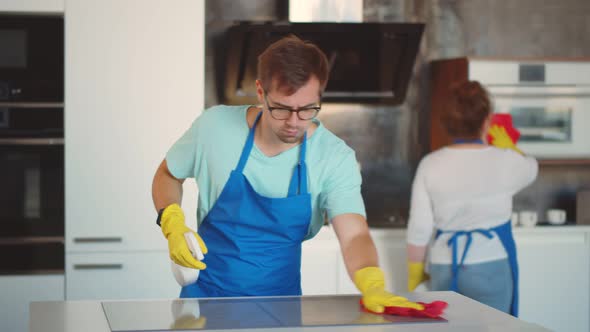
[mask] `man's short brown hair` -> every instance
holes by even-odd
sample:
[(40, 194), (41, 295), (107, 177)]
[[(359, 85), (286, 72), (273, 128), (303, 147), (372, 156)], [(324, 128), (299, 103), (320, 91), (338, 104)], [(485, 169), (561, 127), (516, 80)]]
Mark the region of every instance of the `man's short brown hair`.
[(476, 81), (467, 81), (454, 85), (451, 89), (450, 98), (448, 102), (447, 108), (442, 119), (442, 123), (451, 137), (456, 138), (481, 138), (483, 126), (485, 121), (492, 111), (491, 102), (487, 91)]
[(329, 72), (327, 59), (325, 54), (314, 44), (308, 41), (304, 41), (294, 35), (290, 35), (275, 42), (268, 47), (258, 56), (258, 77), (265, 91), (270, 91), (273, 87), (287, 95), (291, 95), (308, 82), (313, 75), (319, 80), (322, 92), (327, 83)]

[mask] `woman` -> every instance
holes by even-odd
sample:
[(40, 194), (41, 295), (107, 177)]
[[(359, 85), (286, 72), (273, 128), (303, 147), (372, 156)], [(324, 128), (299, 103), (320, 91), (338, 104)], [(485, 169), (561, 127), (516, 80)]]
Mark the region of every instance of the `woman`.
[(453, 87), (448, 112), (442, 120), (448, 134), (454, 139), (452, 144), (429, 154), (421, 160), (413, 183), (410, 215), (407, 235), (408, 251), (408, 287), (410, 291), (427, 278), (424, 267), (427, 245), (429, 269), (432, 290), (453, 290), (497, 309), (518, 316), (518, 269), (510, 219), (512, 210), (512, 196), (532, 182), (537, 177), (538, 165), (534, 158), (523, 155), (508, 136), (503, 128), (494, 126), (489, 132), (492, 136), (495, 147), (487, 145), (485, 141), (492, 115), (491, 103), (487, 92), (478, 82), (470, 81)]

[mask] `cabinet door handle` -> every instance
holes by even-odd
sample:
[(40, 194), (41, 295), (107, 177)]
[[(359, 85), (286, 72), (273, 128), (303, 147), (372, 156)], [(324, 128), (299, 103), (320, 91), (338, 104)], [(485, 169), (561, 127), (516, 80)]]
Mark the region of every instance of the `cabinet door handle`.
[(74, 238), (74, 243), (118, 243), (122, 242), (122, 238), (120, 237), (77, 237), (79, 238)]
[(29, 237), (18, 237), (4, 238), (0, 238), (0, 245), (24, 245), (37, 244), (64, 243), (64, 237), (54, 236), (33, 236)]
[(123, 264), (74, 264), (73, 266), (74, 270), (119, 270), (123, 268)]
[(33, 145), (37, 146), (52, 145), (64, 145), (64, 138), (0, 138), (0, 144), (7, 145)]

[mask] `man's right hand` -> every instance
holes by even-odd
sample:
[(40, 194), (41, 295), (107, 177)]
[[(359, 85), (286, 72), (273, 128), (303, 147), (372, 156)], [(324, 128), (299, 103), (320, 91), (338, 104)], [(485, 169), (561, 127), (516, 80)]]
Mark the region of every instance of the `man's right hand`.
[(164, 209), (161, 219), (161, 226), (163, 234), (168, 239), (169, 253), (170, 257), (176, 264), (187, 267), (202, 270), (206, 268), (206, 264), (196, 259), (191, 253), (184, 236), (185, 232), (192, 232), (194, 233), (203, 254), (207, 254), (207, 248), (204, 242), (198, 234), (185, 225), (185, 219), (183, 211), (178, 204), (172, 204)]

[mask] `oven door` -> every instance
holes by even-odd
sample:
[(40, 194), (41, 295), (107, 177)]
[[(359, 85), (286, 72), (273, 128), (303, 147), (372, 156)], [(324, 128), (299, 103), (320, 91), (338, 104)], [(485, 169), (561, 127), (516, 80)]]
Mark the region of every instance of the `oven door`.
[(492, 95), (496, 113), (508, 113), (512, 115), (514, 126), (520, 131), (521, 135), (518, 145), (526, 153), (541, 158), (553, 159), (584, 158), (590, 157), (590, 96), (590, 91), (573, 86), (538, 87), (531, 86), (527, 87), (490, 87), (489, 90)]
[(3, 224), (0, 228), (0, 249), (4, 254), (0, 256), (0, 275), (64, 273), (64, 155), (63, 140), (52, 138), (14, 138), (9, 140), (5, 138), (0, 140), (0, 182), (2, 186), (0, 193), (0, 220)]
[(14, 139), (9, 143), (0, 139), (0, 157), (0, 182), (2, 186), (0, 193), (0, 219), (2, 223), (0, 230), (0, 237), (17, 237), (64, 236), (64, 152), (63, 143), (55, 139), (35, 138), (26, 138), (24, 139)]

